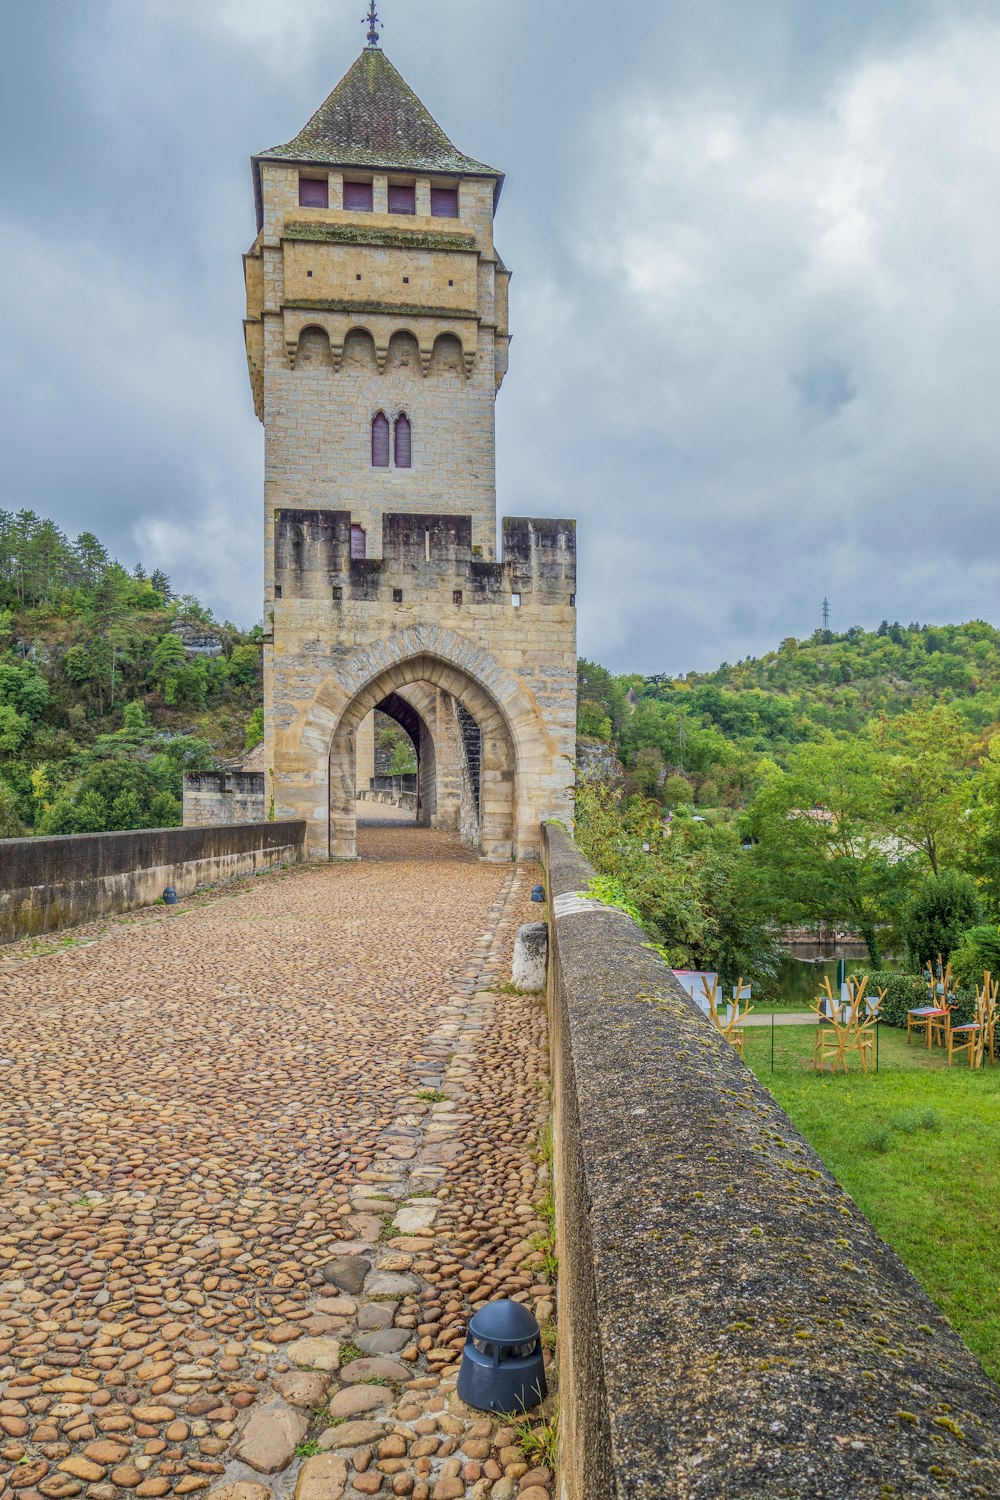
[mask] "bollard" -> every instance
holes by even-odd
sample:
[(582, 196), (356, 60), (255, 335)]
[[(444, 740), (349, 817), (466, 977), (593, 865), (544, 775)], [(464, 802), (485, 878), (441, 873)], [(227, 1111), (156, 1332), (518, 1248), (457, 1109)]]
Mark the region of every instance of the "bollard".
[(533, 992), (545, 990), (548, 954), (548, 933), (547, 924), (543, 922), (527, 923), (520, 928), (515, 939), (512, 974), (513, 985), (518, 989)]

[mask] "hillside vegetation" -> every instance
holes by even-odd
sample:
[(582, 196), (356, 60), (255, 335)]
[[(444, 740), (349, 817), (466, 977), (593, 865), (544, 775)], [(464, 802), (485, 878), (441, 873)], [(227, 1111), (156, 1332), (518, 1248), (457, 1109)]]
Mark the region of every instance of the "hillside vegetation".
[[(915, 963), (951, 951), (970, 983), (983, 958), (998, 952), (996, 923), (1000, 917), (1000, 632), (980, 621), (955, 626), (883, 625), (876, 631), (818, 632), (805, 641), (785, 640), (777, 651), (703, 674), (616, 677), (592, 662), (579, 663), (580, 766), (594, 766), (578, 797), (579, 835), (601, 873), (613, 879), (674, 963), (718, 968), (728, 982), (740, 972), (765, 982), (774, 969), (774, 943), (779, 927), (830, 924), (862, 936), (873, 964), (905, 943)], [(924, 922), (920, 910), (946, 914)], [(720, 898), (739, 890), (739, 903)]]
[(208, 610), (191, 596), (176, 597), (165, 574), (121, 567), (91, 532), (70, 541), (56, 525), (30, 512), (0, 512), (0, 835), (79, 832), (179, 824), (183, 770), (209, 768), (217, 758), (234, 758), (259, 739), (262, 731), (260, 628), (245, 632), (230, 624), (218, 625)]

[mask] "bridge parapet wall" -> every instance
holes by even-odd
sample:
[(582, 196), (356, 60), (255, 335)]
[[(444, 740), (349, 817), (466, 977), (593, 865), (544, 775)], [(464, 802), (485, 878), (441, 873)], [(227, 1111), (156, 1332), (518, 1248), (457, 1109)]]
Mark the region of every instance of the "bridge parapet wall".
[(197, 886), (246, 875), (303, 857), (305, 826), (303, 822), (264, 822), (209, 827), (173, 828), (0, 841), (0, 943), (90, 921), (107, 914), (153, 903), (169, 885), (181, 896), (191, 893)]
[(775, 1102), (693, 1004), (626, 914), (574, 899), (595, 873), (566, 832), (552, 823), (545, 828), (551, 944), (549, 992), (554, 1075), (555, 1175), (560, 1243), (561, 1494), (574, 1500), (707, 1500), (711, 1497), (966, 1497), (1000, 1494), (1000, 1392), (894, 1252), (882, 1240)]

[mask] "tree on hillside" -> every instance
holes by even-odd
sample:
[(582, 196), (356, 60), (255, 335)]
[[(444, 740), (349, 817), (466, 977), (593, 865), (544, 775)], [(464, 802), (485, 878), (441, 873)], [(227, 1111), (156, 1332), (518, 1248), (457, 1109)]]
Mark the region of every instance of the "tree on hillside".
[[(578, 708), (580, 719), (578, 731), (581, 735), (605, 739), (618, 739), (630, 712), (626, 687), (606, 669), (581, 657), (578, 662)], [(605, 720), (608, 724), (610, 733), (601, 733)]]
[(840, 741), (830, 738), (819, 744), (798, 747), (790, 757), (787, 771), (775, 769), (750, 808), (746, 824), (758, 844), (752, 856), (774, 894), (776, 920), (789, 924), (828, 922), (853, 928), (861, 934), (874, 967), (880, 964), (880, 928), (893, 924), (897, 896), (907, 888), (909, 873), (905, 862), (883, 835), (877, 817), (879, 806), (876, 752), (864, 741)]
[(977, 879), (985, 904), (993, 920), (1000, 920), (1000, 735), (991, 739), (987, 754), (981, 762), (981, 770), (977, 780), (977, 802), (969, 821), (971, 837), (968, 866)]
[(926, 859), (934, 876), (947, 866), (960, 863), (972, 835), (970, 816), (974, 798), (973, 774), (977, 758), (977, 742), (956, 710), (941, 704), (926, 710), (890, 719), (880, 714), (869, 726), (870, 739), (877, 752), (873, 769), (879, 798), (874, 814), (882, 827), (905, 847)]

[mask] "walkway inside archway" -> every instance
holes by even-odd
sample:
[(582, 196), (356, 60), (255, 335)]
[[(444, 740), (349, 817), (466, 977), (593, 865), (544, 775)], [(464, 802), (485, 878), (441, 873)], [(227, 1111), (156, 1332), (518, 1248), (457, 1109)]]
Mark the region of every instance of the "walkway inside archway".
[(415, 810), (390, 803), (359, 801), (357, 807), (357, 827), (359, 831), (358, 852), (360, 857), (365, 857), (361, 832), (367, 829), (377, 829), (406, 828), (429, 832), (418, 825)]
[[(417, 749), (417, 821), (426, 826), (444, 826), (458, 828), (486, 859), (506, 862), (517, 849), (516, 753), (509, 723), (496, 699), (463, 670), (425, 652), (385, 669), (367, 683), (342, 710), (332, 741), (329, 759), (330, 854), (336, 858), (353, 858), (357, 854), (356, 831), (362, 805), (357, 796), (357, 729), (372, 710), (387, 712), (406, 730)], [(466, 829), (465, 807), (473, 808), (474, 828)], [(452, 783), (446, 799), (440, 794), (449, 776)]]

